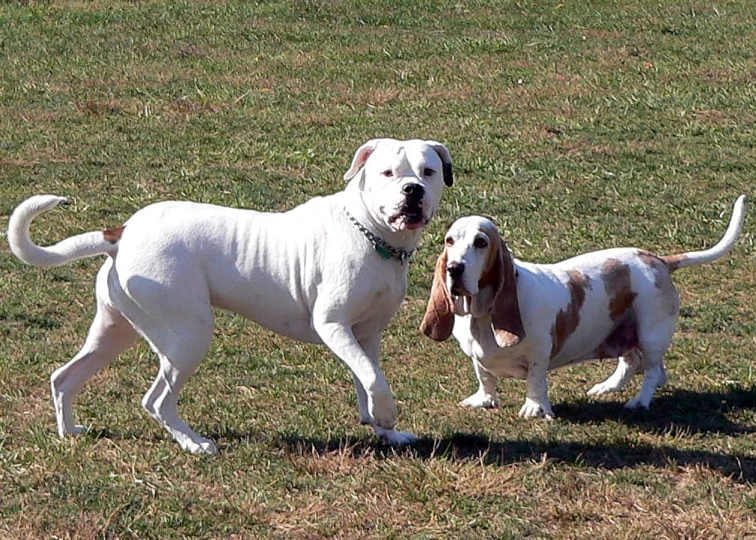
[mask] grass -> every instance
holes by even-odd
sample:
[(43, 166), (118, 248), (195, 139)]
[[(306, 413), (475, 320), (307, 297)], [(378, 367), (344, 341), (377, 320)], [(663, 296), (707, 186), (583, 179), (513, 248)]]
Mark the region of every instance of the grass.
[(418, 327), (444, 230), (458, 215), (488, 214), (505, 230), (512, 250), (523, 260), (551, 261), (601, 247), (633, 244), (664, 254), (710, 246), (723, 232), (737, 194), (754, 195), (756, 98), (755, 9), (749, 2), (664, 2), (450, 1), (137, 2), (55, 1), (0, 3), (0, 230), (15, 204), (36, 192), (66, 195), (72, 204), (35, 222), (32, 234), (41, 241), (120, 223), (139, 207), (163, 199), (186, 199), (277, 211), (343, 187), (342, 175), (358, 145), (375, 136), (434, 138), (449, 145), (457, 177), (412, 264), (407, 302), (384, 336), (383, 367), (400, 403), (400, 426), (422, 437), (416, 448), (383, 448), (357, 420), (352, 384), (344, 366), (323, 348), (302, 345), (268, 333), (232, 315), (219, 313), (214, 348), (183, 394), (182, 410), (190, 424), (219, 442), (219, 457), (186, 456), (138, 406), (157, 368), (148, 347), (138, 346), (93, 379), (78, 401), (77, 413), (91, 432), (74, 440), (58, 440), (49, 399), (48, 375), (78, 350), (93, 314), (92, 283), (99, 261), (88, 260), (45, 271), (20, 265), (0, 241), (0, 485), (0, 537), (15, 538), (463, 538), (756, 538), (756, 411), (753, 217), (749, 216), (741, 241), (725, 261), (676, 273), (684, 307), (673, 346), (666, 357), (671, 380), (658, 394), (649, 412), (625, 412), (621, 406), (639, 382), (622, 395), (588, 400), (584, 391), (613, 370), (610, 363), (590, 363), (550, 374), (556, 422), (524, 421), (515, 416), (525, 394), (522, 381), (501, 381), (498, 411), (464, 411), (455, 405), (475, 389), (472, 369), (455, 344), (420, 339)]

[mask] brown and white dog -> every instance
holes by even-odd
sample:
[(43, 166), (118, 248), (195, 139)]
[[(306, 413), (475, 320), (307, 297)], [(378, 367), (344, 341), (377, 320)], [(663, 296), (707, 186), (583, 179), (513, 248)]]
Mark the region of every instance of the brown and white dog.
[(667, 381), (662, 358), (671, 342), (679, 311), (679, 299), (670, 274), (677, 269), (713, 261), (730, 251), (739, 235), (743, 224), (745, 195), (736, 200), (729, 227), (720, 242), (711, 249), (670, 256), (658, 256), (638, 248), (616, 248), (584, 254), (555, 264), (533, 264), (514, 259), (491, 220), (476, 216), (461, 218), (453, 224), (446, 235), (444, 251), (438, 259), (429, 302), (420, 330), (432, 339), (444, 341), (453, 333), (465, 353), (471, 357), (480, 389), (459, 404), (470, 407), (496, 408), (496, 377), (514, 377), (527, 380), (527, 394), (519, 416), (555, 418), (547, 394), (546, 371), (586, 360), (619, 357), (618, 368), (608, 379), (590, 389), (588, 394), (597, 395), (621, 390), (636, 372), (644, 371), (644, 379), (639, 394), (625, 404), (627, 408), (648, 407), (656, 389)]

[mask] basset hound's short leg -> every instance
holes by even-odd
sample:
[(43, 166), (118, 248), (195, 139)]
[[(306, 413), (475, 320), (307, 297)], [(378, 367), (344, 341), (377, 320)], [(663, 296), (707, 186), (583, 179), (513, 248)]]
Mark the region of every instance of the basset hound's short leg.
[(475, 372), (479, 382), (479, 388), (477, 392), (459, 403), (460, 406), (472, 408), (498, 408), (498, 403), (496, 393), (496, 382), (497, 378), (483, 367), (479, 362), (474, 359), (472, 361)]
[(638, 373), (641, 363), (642, 357), (640, 351), (634, 349), (624, 356), (618, 357), (618, 364), (614, 373), (604, 381), (593, 386), (587, 393), (589, 395), (599, 395), (621, 391), (635, 374)]
[(519, 416), (524, 418), (543, 417), (550, 420), (555, 418), (548, 396), (547, 373), (549, 365), (548, 352), (544, 352), (543, 354), (538, 356), (539, 360), (529, 362), (527, 377), (527, 390), (525, 402), (519, 412)]

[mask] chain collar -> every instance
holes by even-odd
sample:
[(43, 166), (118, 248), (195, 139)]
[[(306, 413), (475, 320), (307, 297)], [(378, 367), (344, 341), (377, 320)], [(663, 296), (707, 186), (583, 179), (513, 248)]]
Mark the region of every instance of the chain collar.
[(345, 213), (349, 219), (355, 226), (371, 243), (378, 254), (385, 259), (393, 258), (398, 260), (402, 265), (413, 256), (415, 250), (407, 250), (399, 248), (395, 248), (373, 233), (364, 226), (345, 209)]

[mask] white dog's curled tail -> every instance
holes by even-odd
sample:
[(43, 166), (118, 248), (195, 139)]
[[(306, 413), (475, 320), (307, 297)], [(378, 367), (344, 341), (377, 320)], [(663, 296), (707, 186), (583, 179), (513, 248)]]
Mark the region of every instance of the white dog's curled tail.
[(70, 237), (52, 246), (42, 247), (35, 244), (30, 238), (29, 229), (32, 219), (37, 215), (55, 208), (59, 204), (67, 199), (52, 195), (36, 195), (22, 202), (14, 211), (10, 218), (7, 232), (8, 240), (11, 250), (21, 261), (32, 266), (45, 267), (59, 266), (78, 259), (103, 254), (113, 255), (117, 250), (118, 241), (123, 228), (110, 229), (85, 233)]
[(711, 248), (706, 250), (661, 257), (667, 264), (672, 271), (685, 267), (707, 263), (715, 260), (727, 254), (733, 247), (742, 230), (745, 214), (745, 195), (741, 195), (735, 202), (730, 222), (726, 231), (722, 238), (716, 245)]

